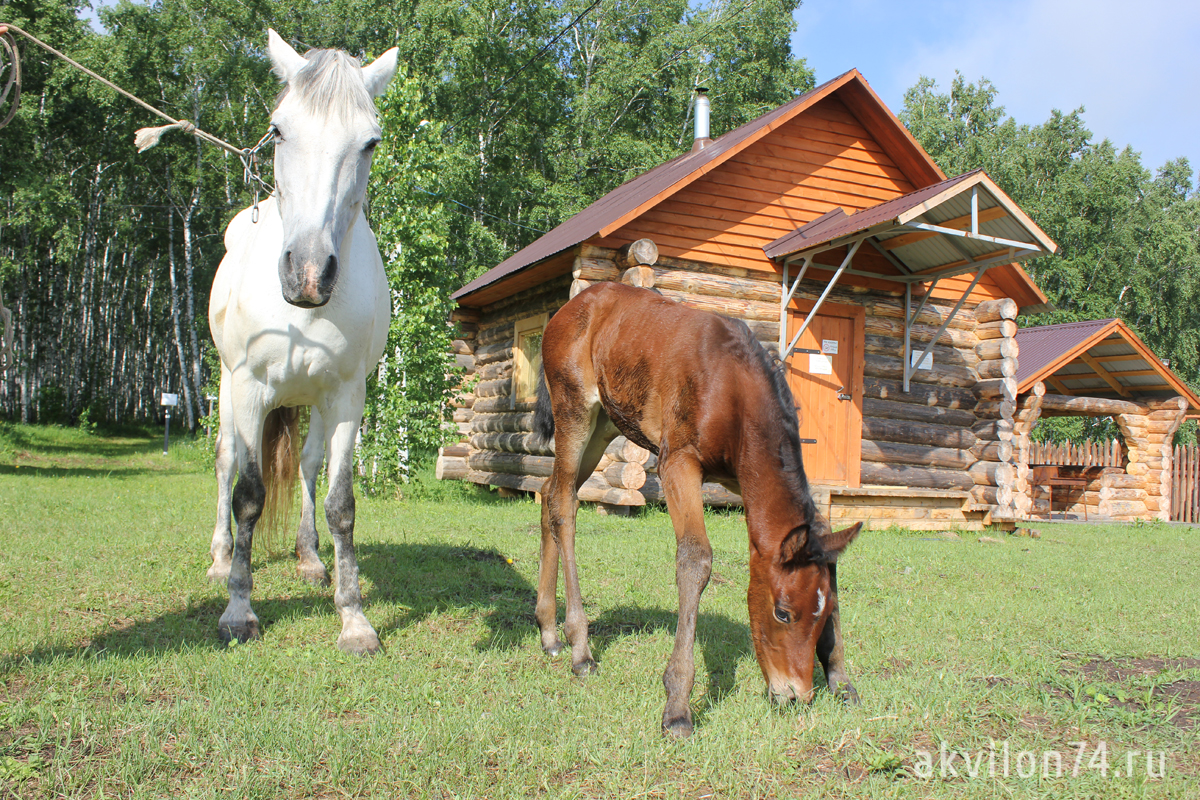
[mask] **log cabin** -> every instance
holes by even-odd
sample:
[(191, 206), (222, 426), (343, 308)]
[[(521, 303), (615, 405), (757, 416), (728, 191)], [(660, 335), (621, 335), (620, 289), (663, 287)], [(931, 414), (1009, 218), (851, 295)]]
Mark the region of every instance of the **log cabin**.
[[(552, 467), (552, 445), (538, 445), (531, 434), (541, 332), (550, 316), (576, 294), (597, 281), (619, 281), (648, 288), (685, 305), (741, 319), (784, 366), (799, 409), (804, 462), (818, 504), (837, 527), (860, 520), (870, 527), (973, 530), (989, 525), (1010, 525), (1031, 507), (1018, 492), (1030, 482), (1013, 435), (1028, 406), (1019, 406), (1017, 316), (1049, 310), (1049, 303), (1019, 262), (1055, 252), (1056, 244), (981, 170), (948, 178), (855, 69), (714, 140), (707, 137), (707, 121), (699, 114), (692, 149), (619, 187), (453, 294), (462, 337), (455, 341), (457, 358), (474, 375), (473, 388), (457, 400), (455, 413), (464, 441), (440, 453), (438, 476), (499, 487), (504, 492), (538, 492)], [(619, 436), (580, 492), (580, 498), (616, 514), (663, 498), (652, 454)], [(717, 506), (740, 501), (716, 484), (705, 484), (705, 500)]]

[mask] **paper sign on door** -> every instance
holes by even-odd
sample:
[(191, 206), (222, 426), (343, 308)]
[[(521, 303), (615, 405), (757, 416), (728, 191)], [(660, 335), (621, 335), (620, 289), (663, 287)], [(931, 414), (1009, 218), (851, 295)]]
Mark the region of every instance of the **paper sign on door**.
[(832, 360), (830, 356), (822, 353), (809, 353), (809, 370), (810, 374), (827, 375), (832, 374)]
[(823, 339), (822, 342), (821, 352), (824, 354), (834, 355), (838, 354), (838, 341), (836, 340)]

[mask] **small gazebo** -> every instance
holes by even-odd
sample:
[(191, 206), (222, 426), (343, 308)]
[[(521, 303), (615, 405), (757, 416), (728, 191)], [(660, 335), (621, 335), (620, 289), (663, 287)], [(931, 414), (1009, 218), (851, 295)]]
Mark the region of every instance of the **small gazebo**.
[[(1078, 486), (1078, 505), (1100, 518), (1123, 520), (1170, 518), (1173, 437), (1185, 417), (1200, 414), (1200, 398), (1118, 318), (1025, 328), (1016, 333), (1019, 355), (1013, 437), (1016, 468), (1014, 498), (1018, 517), (1031, 517), (1037, 510), (1041, 486), (1059, 477)], [(1123, 438), (1123, 462), (1120, 466), (1060, 468), (1030, 463), (1030, 431), (1040, 418), (1055, 416), (1112, 417)]]

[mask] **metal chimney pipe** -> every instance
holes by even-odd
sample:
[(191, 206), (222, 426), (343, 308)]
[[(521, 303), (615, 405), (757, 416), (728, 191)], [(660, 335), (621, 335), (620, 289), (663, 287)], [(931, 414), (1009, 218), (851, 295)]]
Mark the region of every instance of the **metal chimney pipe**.
[(695, 152), (702, 149), (711, 141), (710, 134), (710, 103), (707, 93), (708, 89), (704, 87), (697, 87), (694, 103), (694, 141), (692, 151)]

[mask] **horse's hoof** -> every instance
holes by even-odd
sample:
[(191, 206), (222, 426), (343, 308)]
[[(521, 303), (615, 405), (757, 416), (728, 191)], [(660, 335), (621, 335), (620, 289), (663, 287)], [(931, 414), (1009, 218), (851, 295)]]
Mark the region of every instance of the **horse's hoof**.
[(302, 562), (297, 564), (296, 570), (299, 578), (314, 586), (319, 586), (328, 587), (331, 582), (329, 574), (323, 564), (319, 561), (306, 563)]
[(564, 648), (562, 641), (556, 641), (550, 646), (543, 645), (543, 650), (545, 654), (551, 657), (556, 657), (560, 655)]
[(690, 737), (694, 730), (692, 722), (689, 717), (684, 716), (670, 719), (664, 718), (662, 729), (664, 735), (669, 738), (674, 739), (682, 739)]
[(856, 690), (851, 683), (846, 682), (836, 686), (831, 686), (830, 689), (835, 698), (839, 699), (847, 705), (851, 705), (855, 706), (860, 705), (860, 700)]
[(345, 653), (365, 656), (374, 654), (381, 649), (381, 644), (374, 630), (349, 634), (344, 633), (339, 636), (337, 646)]
[(227, 584), (231, 566), (228, 562), (220, 564), (215, 563), (208, 569), (206, 574), (207, 580), (214, 583)]
[(231, 624), (223, 622), (219, 623), (219, 635), (222, 642), (227, 645), (234, 641), (245, 643), (260, 638), (259, 621), (251, 615), (243, 624)]
[(572, 665), (572, 670), (575, 675), (581, 677), (598, 674), (600, 669), (597, 662), (590, 658)]

